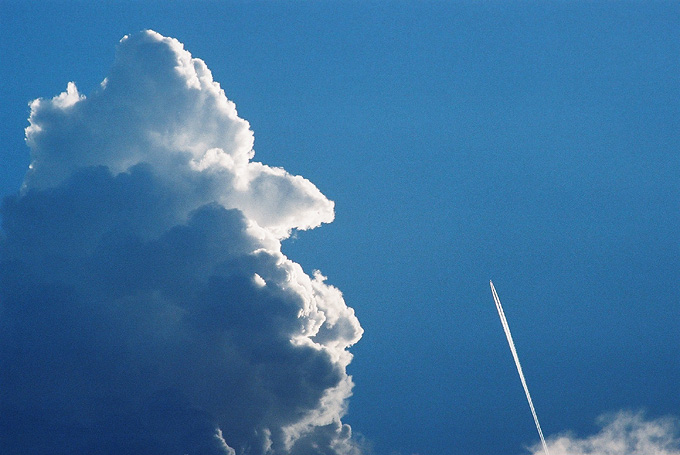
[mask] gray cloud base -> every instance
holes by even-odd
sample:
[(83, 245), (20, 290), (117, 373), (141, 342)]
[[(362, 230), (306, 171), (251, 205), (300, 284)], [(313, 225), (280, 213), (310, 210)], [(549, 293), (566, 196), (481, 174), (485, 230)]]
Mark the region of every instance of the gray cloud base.
[(34, 100), (27, 135), (33, 161), (21, 192), (2, 204), (3, 235), (0, 244), (0, 432), (7, 453), (38, 454), (359, 454), (349, 427), (341, 422), (353, 385), (345, 370), (352, 358), (347, 348), (360, 339), (363, 329), (337, 289), (326, 284), (320, 272), (311, 277), (280, 252), (280, 242), (294, 229), (308, 229), (333, 220), (333, 205), (307, 180), (253, 161), (252, 133), (200, 60), (192, 58), (179, 42), (149, 31), (122, 39), (111, 74), (98, 92), (85, 99), (71, 83), (67, 91), (51, 100)]

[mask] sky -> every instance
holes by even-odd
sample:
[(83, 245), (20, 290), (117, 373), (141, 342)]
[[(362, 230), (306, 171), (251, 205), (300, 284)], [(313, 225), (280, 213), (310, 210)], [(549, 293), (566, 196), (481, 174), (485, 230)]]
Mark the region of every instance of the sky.
[(677, 290), (680, 275), (680, 2), (101, 2), (1, 2), (0, 7), (0, 194), (4, 197), (0, 246), (0, 442), (18, 453), (272, 454), (441, 454), (518, 455), (543, 453), (489, 287), (490, 278), (498, 291), (551, 454), (680, 454), (680, 303)]

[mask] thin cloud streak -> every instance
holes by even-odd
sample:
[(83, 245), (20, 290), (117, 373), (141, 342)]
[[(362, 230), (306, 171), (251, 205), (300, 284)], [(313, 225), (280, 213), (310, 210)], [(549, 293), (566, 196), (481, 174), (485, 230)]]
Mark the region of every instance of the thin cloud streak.
[(499, 298), (491, 280), (490, 285), (493, 297), (499, 316), (503, 328), (518, 372), (536, 427), (538, 433), (544, 450), (545, 454), (549, 455), (549, 451), (536, 413), (522, 369), (508, 323), (506, 318)]

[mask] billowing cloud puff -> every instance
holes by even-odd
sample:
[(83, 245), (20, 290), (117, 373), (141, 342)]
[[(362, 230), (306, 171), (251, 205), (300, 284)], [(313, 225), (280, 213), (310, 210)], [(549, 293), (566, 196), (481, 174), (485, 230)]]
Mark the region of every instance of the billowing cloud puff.
[(234, 103), (229, 101), (203, 61), (192, 58), (179, 41), (149, 31), (121, 39), (114, 66), (98, 92), (87, 98), (79, 93), (74, 83), (69, 83), (67, 91), (50, 100), (37, 99), (31, 105), (30, 125), (26, 130), (26, 140), (31, 149), (32, 165), (25, 182), (26, 188), (45, 188), (58, 185), (79, 169), (90, 166), (106, 166), (115, 176), (143, 162), (151, 165), (158, 176), (177, 185), (187, 186), (184, 196), (188, 200), (184, 212), (176, 214), (182, 219), (189, 208), (215, 201), (227, 208), (236, 208), (278, 237), (284, 237), (291, 228), (308, 229), (333, 220), (333, 204), (308, 180), (253, 161), (253, 135), (248, 122), (238, 117)]
[[(550, 455), (680, 455), (680, 422), (673, 418), (663, 418), (647, 421), (642, 413), (620, 412), (615, 414), (602, 416), (598, 421), (602, 428), (599, 433), (583, 438), (568, 434), (550, 438), (547, 442)], [(535, 455), (543, 455), (543, 448), (538, 444), (531, 452)]]
[(121, 39), (112, 71), (96, 92), (85, 98), (73, 83), (58, 97), (33, 101), (26, 136), (33, 160), (20, 193), (3, 201), (0, 258), (0, 440), (6, 453), (37, 454), (358, 454), (350, 428), (341, 422), (353, 385), (345, 370), (352, 358), (347, 349), (361, 337), (362, 330), (351, 308), (319, 272), (311, 277), (281, 253), (280, 242), (294, 229), (308, 229), (333, 220), (333, 205), (309, 180), (253, 161), (253, 135), (247, 122), (240, 118), (202, 60), (192, 58), (178, 41), (147, 31)]

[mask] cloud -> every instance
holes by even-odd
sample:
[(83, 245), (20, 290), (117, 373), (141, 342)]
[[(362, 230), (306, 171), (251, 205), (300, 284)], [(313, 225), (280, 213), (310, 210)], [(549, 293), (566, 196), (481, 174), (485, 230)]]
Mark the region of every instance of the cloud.
[(38, 454), (313, 454), (356, 454), (361, 451), (349, 427), (341, 422), (353, 384), (345, 369), (353, 357), (347, 348), (358, 341), (363, 331), (339, 290), (327, 284), (320, 272), (310, 276), (281, 252), (281, 242), (295, 229), (309, 229), (333, 220), (333, 204), (309, 180), (253, 161), (253, 134), (201, 60), (193, 58), (178, 41), (147, 31), (121, 39), (111, 72), (94, 94), (84, 97), (73, 82), (55, 98), (33, 100), (26, 136), (32, 162), (20, 193), (3, 201), (0, 251), (0, 439), (7, 453)]
[[(148, 162), (160, 176), (186, 186), (185, 198), (193, 197), (188, 207), (215, 200), (227, 208), (238, 208), (250, 219), (283, 239), (292, 228), (308, 229), (333, 220), (333, 204), (308, 180), (253, 161), (253, 134), (247, 121), (238, 117), (234, 103), (229, 101), (203, 61), (192, 58), (179, 41), (148, 31), (121, 39), (114, 66), (100, 91), (87, 98), (79, 93), (74, 83), (69, 83), (67, 91), (50, 100), (38, 99), (31, 103), (30, 125), (26, 130), (26, 140), (31, 149), (32, 165), (25, 182), (26, 188), (43, 188), (56, 186), (79, 169), (89, 166), (105, 166), (114, 174), (126, 171), (136, 164)], [(200, 192), (194, 185), (201, 183)]]
[[(599, 433), (584, 438), (580, 438), (572, 434), (566, 434), (549, 438), (548, 443), (548, 448), (551, 455), (680, 455), (680, 421), (670, 417), (647, 420), (642, 413), (620, 412), (603, 416), (597, 420), (601, 428)], [(543, 455), (543, 448), (538, 445), (531, 450), (534, 455)]]

